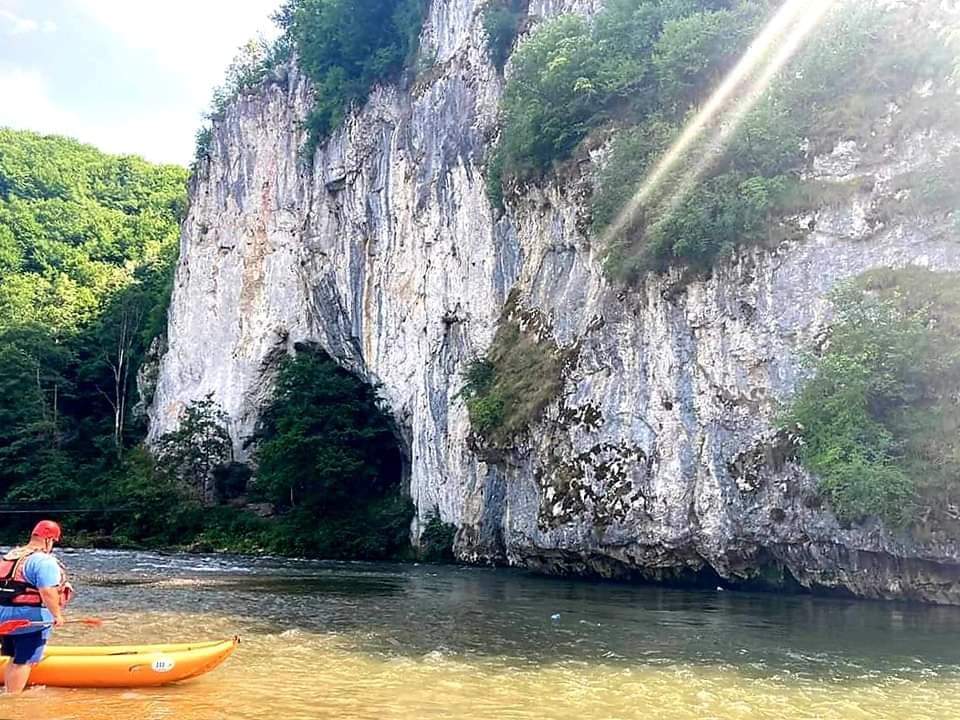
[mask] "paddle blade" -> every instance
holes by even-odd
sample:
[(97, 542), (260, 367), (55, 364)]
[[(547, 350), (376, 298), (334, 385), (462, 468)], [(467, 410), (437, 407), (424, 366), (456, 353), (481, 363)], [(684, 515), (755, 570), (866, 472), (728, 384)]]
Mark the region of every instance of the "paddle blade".
[(85, 625), (83, 626), (98, 628), (103, 626), (105, 620), (98, 618), (85, 618), (75, 621), (82, 624)]
[(0, 635), (5, 635), (31, 626), (31, 621), (27, 620), (11, 620), (0, 623)]

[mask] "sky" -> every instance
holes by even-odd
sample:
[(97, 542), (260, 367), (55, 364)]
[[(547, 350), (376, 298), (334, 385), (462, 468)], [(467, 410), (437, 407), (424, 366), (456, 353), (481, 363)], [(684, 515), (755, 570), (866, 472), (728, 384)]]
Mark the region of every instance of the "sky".
[(259, 34), (269, 37), (276, 35), (270, 16), (281, 0), (0, 0), (0, 126), (71, 136), (111, 153), (138, 154), (151, 161), (187, 165), (192, 159), (195, 137), (213, 93), (239, 46)]

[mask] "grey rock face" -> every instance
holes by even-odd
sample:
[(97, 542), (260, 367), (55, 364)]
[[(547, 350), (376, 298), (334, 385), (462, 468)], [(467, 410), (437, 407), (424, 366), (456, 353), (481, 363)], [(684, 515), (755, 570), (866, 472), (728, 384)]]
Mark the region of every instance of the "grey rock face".
[[(828, 293), (839, 283), (877, 266), (921, 265), (937, 270), (960, 270), (960, 244), (948, 241), (935, 222), (917, 218), (878, 228), (869, 211), (893, 179), (960, 144), (955, 136), (916, 136), (881, 164), (865, 168), (855, 144), (845, 143), (813, 165), (818, 180), (845, 181), (868, 173), (878, 178), (875, 189), (796, 221), (803, 236), (773, 250), (744, 250), (709, 277), (682, 286), (676, 277), (650, 278), (642, 289), (626, 293), (606, 280), (582, 215), (587, 177), (532, 190), (499, 219), (486, 199), (482, 170), (485, 154), (494, 141), (501, 80), (486, 59), (479, 0), (434, 1), (422, 38), (437, 64), (408, 91), (380, 87), (305, 167), (299, 155), (312, 89), (294, 65), (256, 94), (238, 99), (216, 125), (211, 157), (194, 181), (168, 326), (168, 339), (150, 412), (152, 440), (174, 427), (184, 406), (210, 393), (229, 415), (237, 459), (243, 459), (278, 358), (299, 343), (316, 344), (377, 387), (396, 421), (409, 462), (409, 490), (421, 517), (437, 506), (443, 519), (459, 526), (456, 553), (466, 560), (508, 562), (549, 571), (660, 579), (700, 576), (734, 582), (754, 579), (840, 589), (864, 596), (960, 603), (960, 547), (942, 538), (918, 544), (875, 526), (844, 528), (815, 500), (814, 480), (791, 462), (772, 426), (775, 413), (803, 377), (800, 357), (823, 331), (831, 315)], [(539, 424), (494, 462), (475, 449), (460, 392), (465, 364), (488, 348), (510, 289), (517, 289), (522, 307), (540, 312), (558, 349), (578, 346), (577, 360), (566, 372), (563, 391)], [(533, 0), (531, 15), (596, 11), (597, 0)]]

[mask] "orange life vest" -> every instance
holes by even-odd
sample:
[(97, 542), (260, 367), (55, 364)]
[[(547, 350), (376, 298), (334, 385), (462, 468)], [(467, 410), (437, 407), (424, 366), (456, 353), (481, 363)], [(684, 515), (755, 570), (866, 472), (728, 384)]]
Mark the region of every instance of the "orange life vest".
[[(21, 606), (32, 607), (39, 607), (43, 606), (42, 598), (38, 589), (27, 581), (24, 574), (24, 570), (27, 560), (35, 553), (40, 552), (39, 548), (22, 547), (13, 549), (0, 559), (0, 606), (15, 607)], [(60, 582), (57, 588), (60, 598), (61, 606), (66, 606), (73, 594), (73, 589), (68, 581), (66, 570), (60, 561), (55, 558), (60, 570)]]

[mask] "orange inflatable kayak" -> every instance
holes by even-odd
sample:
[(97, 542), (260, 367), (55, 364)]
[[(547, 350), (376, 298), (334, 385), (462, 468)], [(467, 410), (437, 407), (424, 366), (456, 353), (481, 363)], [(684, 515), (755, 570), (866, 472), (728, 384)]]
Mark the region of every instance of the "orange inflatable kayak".
[[(125, 688), (158, 686), (195, 678), (217, 667), (230, 656), (240, 641), (238, 636), (231, 640), (205, 643), (128, 646), (49, 646), (42, 661), (34, 667), (29, 680), (30, 684), (74, 688)], [(3, 657), (0, 661), (0, 671), (8, 660)]]

